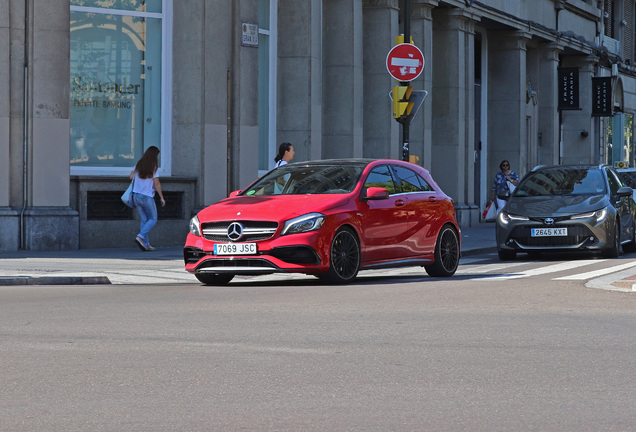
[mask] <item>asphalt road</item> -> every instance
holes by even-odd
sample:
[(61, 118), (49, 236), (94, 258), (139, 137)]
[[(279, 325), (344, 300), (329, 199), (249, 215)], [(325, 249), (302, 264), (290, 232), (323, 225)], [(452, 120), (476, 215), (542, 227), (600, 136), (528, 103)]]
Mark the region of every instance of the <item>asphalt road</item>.
[(221, 288), (196, 285), (0, 286), (0, 429), (4, 431), (407, 431), (621, 431), (634, 430), (636, 389), (636, 295), (586, 288), (583, 281), (558, 281), (539, 276), (496, 284), (475, 280), (404, 278), (363, 278), (354, 285), (343, 287), (323, 286), (314, 281), (248, 282)]

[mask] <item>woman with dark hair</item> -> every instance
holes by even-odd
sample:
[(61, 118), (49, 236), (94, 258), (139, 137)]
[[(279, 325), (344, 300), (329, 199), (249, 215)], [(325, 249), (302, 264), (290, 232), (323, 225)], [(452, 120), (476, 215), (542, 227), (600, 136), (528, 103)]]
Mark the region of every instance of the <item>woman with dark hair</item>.
[(156, 249), (149, 244), (148, 234), (157, 222), (158, 217), (156, 205), (154, 199), (155, 190), (159, 194), (161, 205), (165, 207), (165, 202), (157, 173), (158, 165), (158, 157), (160, 150), (155, 146), (150, 146), (144, 153), (135, 166), (135, 168), (130, 175), (131, 181), (134, 177), (133, 194), (133, 201), (140, 215), (140, 230), (134, 241), (142, 251), (151, 251)]
[(499, 166), (501, 171), (496, 174), (493, 187), (491, 189), (491, 200), (497, 204), (497, 212), (501, 211), (506, 202), (498, 198), (497, 195), (502, 192), (512, 192), (519, 182), (519, 178), (517, 174), (510, 169), (510, 164), (508, 160), (502, 160)]
[(295, 152), (292, 144), (285, 142), (280, 145), (279, 148), (278, 153), (274, 159), (276, 163), (275, 166), (276, 167), (287, 164), (294, 158)]

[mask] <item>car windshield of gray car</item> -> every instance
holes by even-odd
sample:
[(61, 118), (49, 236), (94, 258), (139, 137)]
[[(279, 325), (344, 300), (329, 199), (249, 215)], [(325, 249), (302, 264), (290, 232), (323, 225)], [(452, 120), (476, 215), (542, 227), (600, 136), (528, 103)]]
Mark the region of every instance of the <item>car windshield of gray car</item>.
[(606, 193), (606, 186), (601, 169), (586, 169), (564, 168), (562, 169), (540, 170), (529, 174), (513, 192), (513, 196), (517, 197), (538, 196), (584, 195), (597, 195)]
[(294, 195), (311, 194), (339, 194), (352, 192), (358, 182), (364, 166), (346, 165), (319, 165), (303, 166), (285, 165), (271, 171), (248, 188), (240, 195), (250, 196)]

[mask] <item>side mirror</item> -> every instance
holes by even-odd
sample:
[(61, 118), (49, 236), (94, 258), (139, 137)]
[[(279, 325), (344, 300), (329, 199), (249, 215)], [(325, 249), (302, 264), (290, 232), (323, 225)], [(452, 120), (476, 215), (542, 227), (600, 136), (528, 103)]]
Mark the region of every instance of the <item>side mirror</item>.
[(389, 194), (387, 189), (378, 187), (368, 187), (366, 193), (366, 197), (362, 200), (380, 200), (387, 199), (389, 198)]
[(239, 190), (235, 190), (237, 191), (232, 191), (229, 196), (230, 197), (234, 197), (241, 193), (243, 191)]
[(617, 194), (619, 197), (630, 196), (633, 194), (633, 190), (631, 187), (625, 186), (621, 186), (617, 192)]
[(502, 200), (508, 200), (510, 197), (510, 192), (508, 191), (502, 191), (504, 192), (499, 192), (496, 197)]

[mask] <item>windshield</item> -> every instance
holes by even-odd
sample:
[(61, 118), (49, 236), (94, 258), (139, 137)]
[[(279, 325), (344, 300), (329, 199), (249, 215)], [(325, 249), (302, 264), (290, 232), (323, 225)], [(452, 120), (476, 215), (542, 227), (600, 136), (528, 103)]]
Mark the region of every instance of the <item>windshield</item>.
[(283, 165), (267, 174), (240, 194), (244, 196), (258, 195), (259, 196), (313, 194), (339, 194), (352, 192), (359, 179), (364, 167), (351, 165), (313, 165), (309, 166)]
[(513, 196), (542, 196), (565, 195), (595, 195), (607, 193), (604, 179), (600, 169), (572, 168), (562, 168), (558, 169), (540, 170), (529, 174), (514, 191)]

